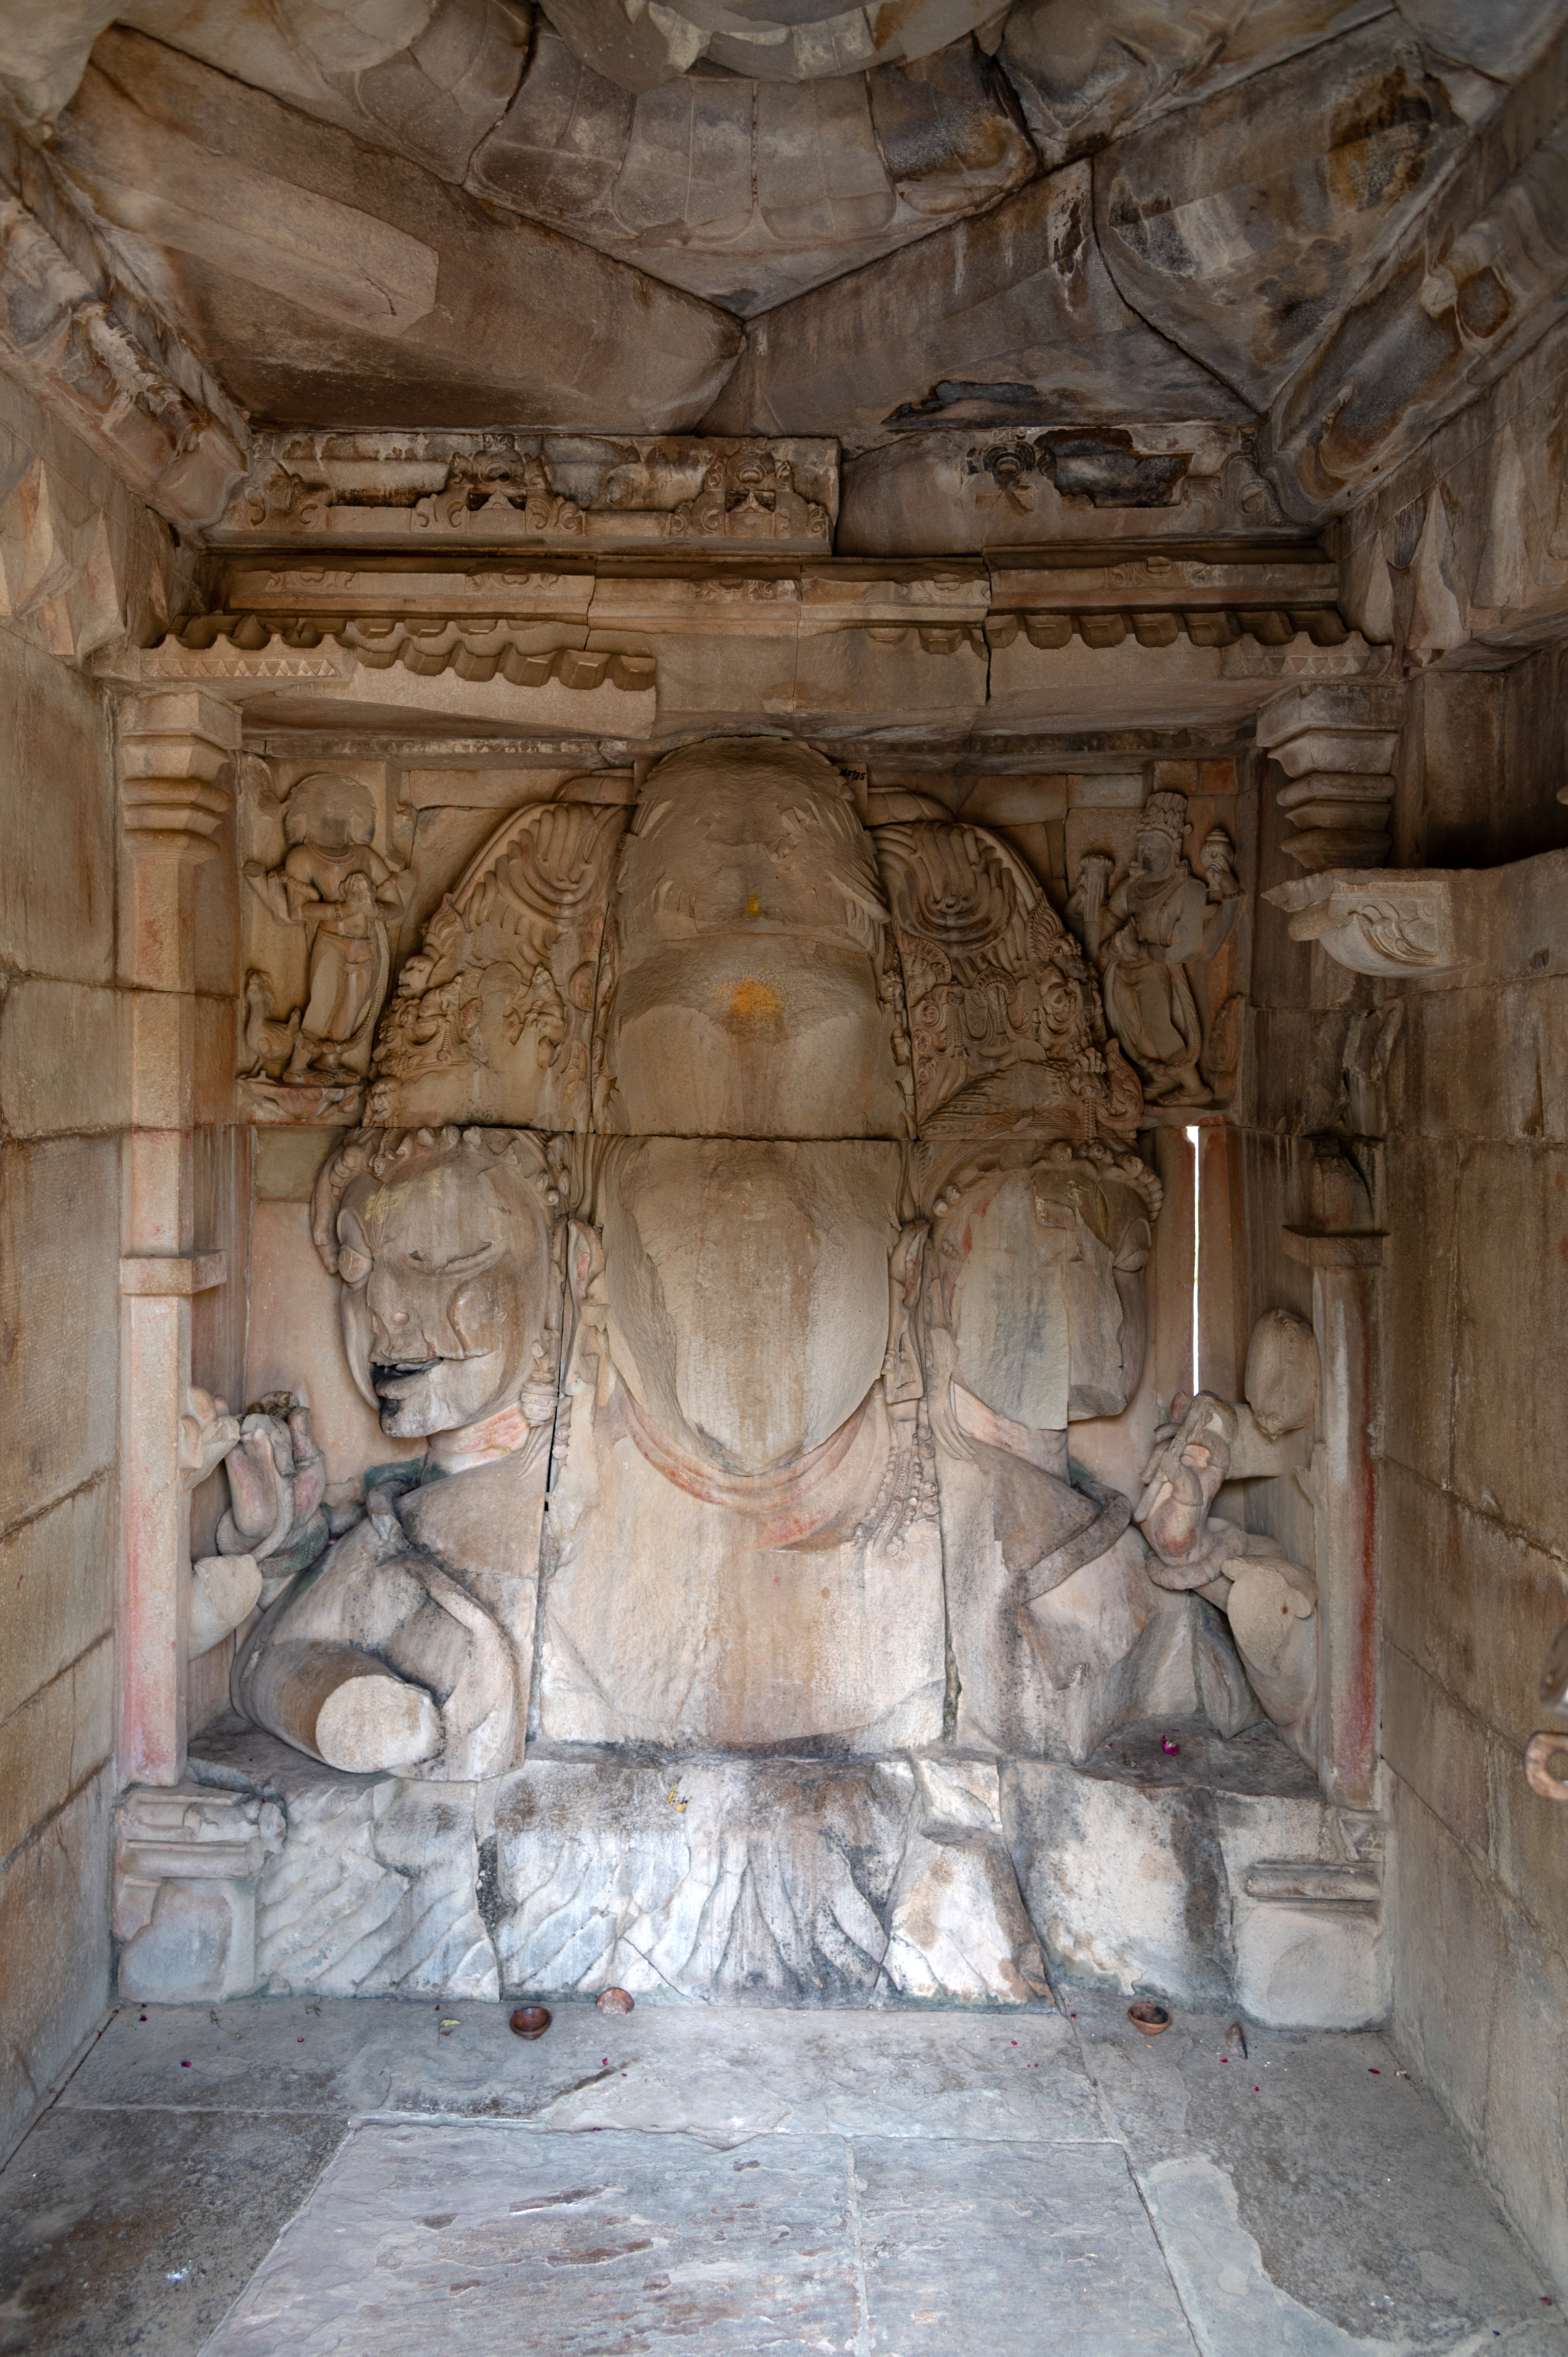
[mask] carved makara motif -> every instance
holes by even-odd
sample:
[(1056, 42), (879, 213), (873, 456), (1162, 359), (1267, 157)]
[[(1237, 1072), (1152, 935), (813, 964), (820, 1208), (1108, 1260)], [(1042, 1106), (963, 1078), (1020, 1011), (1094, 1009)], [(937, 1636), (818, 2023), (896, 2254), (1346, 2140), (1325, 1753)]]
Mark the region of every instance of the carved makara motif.
[(786, 437), (775, 439), (435, 431), (414, 435), (263, 433), (255, 437), (250, 476), (224, 518), (224, 535), (237, 540), (424, 538), (511, 543), (543, 540), (607, 548), (697, 538), (827, 550), (836, 512), (839, 456), (832, 442)]
[(1090, 1141), (1102, 1134), (1129, 1143), (1142, 1108), (1137, 1082), (1106, 1031), (1100, 993), (1079, 948), (1019, 858), (993, 835), (974, 826), (926, 822), (881, 827), (875, 837), (888, 887), (904, 973), (920, 1131), (925, 1135), (1037, 1135)]
[(1287, 912), (1292, 940), (1316, 942), (1338, 963), (1352, 971), (1391, 979), (1450, 970), (1466, 961), (1457, 941), (1452, 878), (1443, 873), (1329, 870), (1310, 878), (1273, 888), (1263, 897)]
[(429, 919), (419, 951), (405, 962), (377, 1040), (370, 1100), (371, 1118), (379, 1125), (493, 1120), (558, 1131), (585, 1130), (589, 1126), (589, 1051), (599, 945), (613, 858), (627, 816), (619, 807), (566, 801), (531, 804), (509, 818)]
[(1228, 938), (1242, 903), (1230, 838), (1221, 828), (1211, 828), (1198, 852), (1201, 880), (1181, 854), (1189, 825), (1186, 797), (1177, 791), (1153, 793), (1140, 815), (1132, 866), (1122, 871), (1110, 853), (1087, 851), (1068, 911), (1101, 977), (1106, 1020), (1143, 1080), (1144, 1095), (1152, 1104), (1206, 1104), (1213, 1094), (1199, 1064), (1216, 1073), (1235, 1069), (1234, 1042), (1221, 1030), (1208, 1057), (1192, 983), (1192, 968), (1213, 956)]

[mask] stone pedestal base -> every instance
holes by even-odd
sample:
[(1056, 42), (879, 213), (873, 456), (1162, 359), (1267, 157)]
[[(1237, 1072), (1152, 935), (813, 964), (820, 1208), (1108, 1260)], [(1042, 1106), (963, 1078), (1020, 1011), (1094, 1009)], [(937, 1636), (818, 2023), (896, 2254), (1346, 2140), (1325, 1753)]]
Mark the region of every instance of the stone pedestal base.
[[(663, 1759), (581, 1749), (534, 1749), (521, 1770), (482, 1784), (436, 1784), (331, 1770), (236, 1719), (223, 1720), (192, 1745), (190, 1780), (216, 1803), (281, 1810), (288, 1831), (255, 1879), (252, 1988), (263, 1993), (400, 1994), (443, 1997), (581, 1996), (618, 1984), (644, 2002), (713, 1999), (803, 2007), (1048, 2003), (1051, 1977), (1106, 1983), (1199, 2007), (1233, 2006), (1264, 2022), (1344, 2027), (1380, 2018), (1384, 2008), (1379, 1867), (1368, 1855), (1368, 1823), (1326, 1804), (1308, 1771), (1270, 1727), (1223, 1742), (1201, 1721), (1178, 1724), (1179, 1753), (1165, 1754), (1157, 1729), (1123, 1732), (1086, 1765), (914, 1752), (846, 1761), (730, 1755)], [(146, 1941), (132, 1951), (136, 1996), (184, 1997), (188, 1986), (157, 1986)]]
[(1023, 1892), (1054, 1978), (1156, 1996), (1198, 2010), (1234, 2007), (1251, 2019), (1272, 2026), (1348, 2029), (1384, 2020), (1391, 2002), (1381, 1905), (1381, 1830), (1372, 1817), (1326, 1802), (1311, 1771), (1271, 1727), (1254, 1727), (1228, 1742), (1200, 1721), (1169, 1728), (1180, 1750), (1165, 1754), (1159, 1727), (1123, 1729), (1081, 1767), (1042, 1761), (1010, 1761), (1004, 1770), (1004, 1816)]

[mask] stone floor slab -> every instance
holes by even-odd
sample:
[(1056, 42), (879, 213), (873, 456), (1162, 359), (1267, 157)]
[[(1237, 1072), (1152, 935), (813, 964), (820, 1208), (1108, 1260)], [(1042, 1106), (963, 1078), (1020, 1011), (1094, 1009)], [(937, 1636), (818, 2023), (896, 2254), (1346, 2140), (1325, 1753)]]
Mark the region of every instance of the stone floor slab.
[(189, 2116), (146, 2107), (100, 2112), (56, 2108), (40, 2120), (0, 2174), (0, 2351), (42, 2357), (195, 2357), (312, 2188), (347, 2133), (347, 2120), (323, 2114), (209, 2114)]
[(210, 2344), (207, 2357), (382, 2357), (393, 2347), (429, 2357), (461, 2349), (467, 2357), (513, 2357), (524, 2348), (564, 2357), (608, 2357), (671, 2347), (721, 2357), (765, 2347), (783, 2357), (854, 2348), (859, 2322), (844, 2145), (838, 2138), (768, 2139), (743, 2160), (682, 2136), (560, 2137), (519, 2128), (371, 2125), (357, 2131)]
[(1070, 2140), (1102, 2138), (1107, 2133), (1069, 2023), (1053, 2012), (869, 2012), (819, 2014), (639, 2004), (631, 2017), (604, 2016), (589, 2004), (558, 2006), (545, 2039), (522, 2044), (508, 2031), (508, 2006), (401, 2000), (251, 1998), (219, 2007), (124, 2007), (64, 2093), (66, 2105), (154, 2101), (202, 2108), (240, 2100), (252, 2108), (527, 2120), (551, 2129), (612, 2128), (688, 2133), (726, 2146), (757, 2134), (845, 2134)]
[(1193, 2357), (1194, 2343), (1120, 2147), (858, 2140), (854, 2145), (871, 2350), (890, 2357), (956, 2357), (961, 2351), (993, 2357), (1033, 2357), (1036, 2352), (1070, 2352), (1073, 2357)]
[(1244, 2058), (1223, 2017), (1177, 2014), (1169, 2030), (1147, 2041), (1130, 2026), (1123, 2001), (1080, 1994), (1071, 2002), (1086, 2060), (1149, 2201), (1207, 2357), (1266, 2357), (1396, 2347), (1408, 2354), (1517, 2347), (1568, 2357), (1568, 2334), (1551, 2289), (1495, 2208), (1451, 2126), (1381, 2034), (1246, 2030)]
[(946, 2357), (958, 2349), (1016, 2357), (1050, 2346), (1094, 2357), (1193, 2357), (1193, 2343), (1120, 2149), (934, 2139), (757, 2138), (737, 2157), (684, 2136), (607, 2133), (570, 2140), (525, 2129), (384, 2125), (356, 2132), (211, 2342), (206, 2357), (377, 2357), (394, 2342), (432, 2357), (449, 2348), (482, 2357), (529, 2348), (557, 2357), (631, 2357), (673, 2348), (714, 2357), (765, 2351), (790, 2357), (841, 2352)]

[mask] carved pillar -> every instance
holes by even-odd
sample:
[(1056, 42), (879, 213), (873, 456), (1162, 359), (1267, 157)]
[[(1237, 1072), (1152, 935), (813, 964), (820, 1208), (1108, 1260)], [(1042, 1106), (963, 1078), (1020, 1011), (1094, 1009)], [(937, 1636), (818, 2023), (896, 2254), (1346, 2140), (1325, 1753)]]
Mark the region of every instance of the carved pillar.
[(1283, 770), (1287, 781), (1276, 797), (1294, 831), (1283, 845), (1288, 856), (1309, 873), (1333, 867), (1367, 869), (1380, 866), (1389, 855), (1395, 762), (1407, 697), (1404, 683), (1321, 683), (1290, 689), (1266, 705), (1259, 716), (1257, 741)]
[(193, 879), (197, 866), (213, 855), (232, 793), (217, 780), (240, 741), (240, 718), (234, 708), (196, 690), (130, 699), (120, 710), (119, 755), (123, 826), (120, 972), (133, 996), (131, 1122), (123, 1183), (121, 1289), (120, 1691), (118, 1760), (121, 1781), (166, 1785), (178, 1781), (185, 1762), (185, 1662), (189, 1577), (188, 1493), (179, 1475), (180, 1418), (190, 1380), (190, 1304), (193, 1297), (223, 1280), (224, 1253), (196, 1248), (191, 1181), (196, 1048)]
[(1320, 1776), (1329, 1799), (1362, 1810), (1374, 1804), (1380, 1717), (1380, 1588), (1374, 1424), (1377, 1361), (1377, 1272), (1381, 1264), (1383, 1237), (1370, 1232), (1331, 1232), (1287, 1228), (1283, 1237), (1286, 1254), (1313, 1271), (1314, 1325), (1321, 1363), (1320, 1432), (1308, 1472), (1301, 1477), (1315, 1507), (1319, 1609), (1318, 1749)]

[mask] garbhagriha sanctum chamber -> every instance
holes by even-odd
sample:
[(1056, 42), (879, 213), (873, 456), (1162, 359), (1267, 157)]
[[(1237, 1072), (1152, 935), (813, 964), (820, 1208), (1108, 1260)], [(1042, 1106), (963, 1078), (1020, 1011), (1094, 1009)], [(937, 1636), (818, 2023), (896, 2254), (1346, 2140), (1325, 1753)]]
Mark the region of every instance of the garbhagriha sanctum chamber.
[(12, 0), (0, 15), (0, 2352), (165, 2357), (1568, 2357), (1568, 0)]

